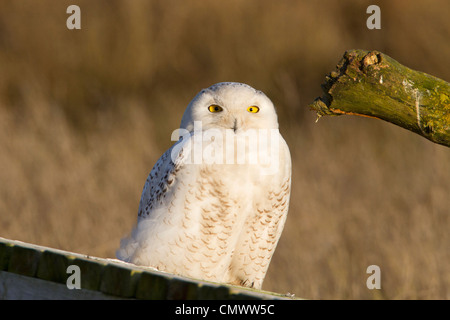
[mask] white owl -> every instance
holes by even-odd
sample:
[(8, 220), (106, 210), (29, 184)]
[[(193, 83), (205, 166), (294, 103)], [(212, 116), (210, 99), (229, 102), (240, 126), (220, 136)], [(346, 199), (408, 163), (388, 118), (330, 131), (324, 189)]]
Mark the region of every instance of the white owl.
[(225, 82), (216, 84), (199, 92), (187, 107), (182, 119), (180, 128), (177, 132), (177, 142), (160, 157), (147, 178), (140, 201), (137, 224), (129, 237), (121, 240), (121, 246), (116, 253), (118, 259), (139, 265), (152, 267), (162, 271), (204, 280), (245, 286), (260, 289), (276, 246), (282, 232), (288, 211), (291, 180), (291, 162), (289, 148), (278, 130), (277, 115), (273, 104), (265, 94), (245, 84), (232, 82)]

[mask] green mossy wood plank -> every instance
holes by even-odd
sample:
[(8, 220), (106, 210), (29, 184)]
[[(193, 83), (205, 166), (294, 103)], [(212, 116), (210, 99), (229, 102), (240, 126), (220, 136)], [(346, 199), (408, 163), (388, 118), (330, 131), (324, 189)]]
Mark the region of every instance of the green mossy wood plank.
[(135, 296), (138, 280), (141, 274), (141, 271), (136, 271), (132, 269), (127, 268), (112, 264), (104, 266), (100, 287), (100, 291), (107, 294), (129, 298)]
[(197, 294), (197, 298), (200, 300), (208, 300), (212, 299), (219, 300), (230, 299), (230, 291), (229, 287), (222, 285), (218, 285), (214, 286), (210, 285), (199, 285)]
[(13, 245), (9, 243), (4, 242), (0, 240), (0, 271), (7, 270), (8, 268), (9, 262), (12, 252)]
[(310, 106), (320, 117), (324, 115), (358, 115), (378, 118), (395, 124), (418, 134), (438, 144), (450, 147), (450, 83), (425, 73), (410, 69), (384, 54), (376, 51), (352, 50), (346, 52), (334, 71), (327, 75), (325, 82), (322, 87), (324, 93), (322, 97), (316, 99)]
[(171, 279), (162, 275), (150, 273), (149, 272), (145, 272), (141, 274), (136, 291), (136, 298), (140, 299), (153, 300), (161, 300), (166, 299), (169, 285)]
[[(18, 297), (62, 299), (79, 299), (83, 297), (97, 299), (134, 298), (141, 299), (273, 299), (290, 299), (283, 295), (259, 290), (255, 290), (217, 283), (209, 282), (178, 276), (141, 267), (115, 260), (92, 257), (76, 253), (0, 238), (0, 283), (0, 296)], [(71, 264), (80, 267), (80, 274), (81, 290), (74, 289), (70, 290), (66, 286), (67, 280), (73, 273), (67, 273), (67, 269)], [(22, 282), (21, 286), (11, 286), (18, 279)]]
[(197, 299), (198, 294), (197, 293), (199, 284), (189, 281), (182, 279), (172, 278), (169, 283), (168, 293), (167, 294), (166, 299), (171, 300), (193, 300)]
[(79, 266), (81, 275), (81, 288), (96, 291), (100, 291), (100, 287), (102, 279), (104, 268), (106, 265), (106, 263), (100, 261), (96, 262), (87, 259), (76, 257), (73, 261), (73, 265)]
[(36, 275), (39, 261), (42, 251), (36, 250), (32, 248), (23, 247), (15, 245), (13, 246), (11, 255), (8, 266), (8, 272), (14, 273), (31, 277), (33, 277)]
[(41, 279), (59, 283), (66, 284), (67, 278), (71, 275), (66, 272), (69, 265), (73, 265), (73, 257), (71, 258), (68, 256), (59, 254), (59, 253), (47, 250), (45, 250), (42, 254), (40, 258), (37, 274), (37, 277)]

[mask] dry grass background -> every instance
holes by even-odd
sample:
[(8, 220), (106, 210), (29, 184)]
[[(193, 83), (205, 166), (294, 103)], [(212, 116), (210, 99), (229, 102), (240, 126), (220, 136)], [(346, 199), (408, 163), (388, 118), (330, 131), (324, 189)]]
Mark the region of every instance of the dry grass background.
[[(200, 89), (221, 81), (245, 82), (267, 93), (278, 108), (281, 130), (290, 147), (294, 164), (292, 197), (288, 221), (269, 270), (264, 289), (317, 299), (450, 299), (450, 150), (390, 124), (371, 119), (348, 117), (322, 118), (316, 125), (315, 114), (306, 107), (317, 96), (321, 95), (320, 85), (347, 49), (378, 49), (406, 65), (450, 81), (450, 4), (447, 0), (423, 1), (236, 1), (111, 1), (14, 1), (0, 0), (0, 236), (105, 257), (112, 257), (121, 237), (128, 233), (135, 222), (141, 190), (149, 171), (162, 152), (171, 145), (170, 134), (179, 124), (185, 106)], [(82, 14), (82, 30), (70, 31), (66, 28), (66, 7), (78, 3)], [(382, 30), (366, 29), (366, 8), (371, 4), (379, 4), (382, 15)], [(371, 263), (381, 267), (381, 290), (368, 290), (366, 269)]]

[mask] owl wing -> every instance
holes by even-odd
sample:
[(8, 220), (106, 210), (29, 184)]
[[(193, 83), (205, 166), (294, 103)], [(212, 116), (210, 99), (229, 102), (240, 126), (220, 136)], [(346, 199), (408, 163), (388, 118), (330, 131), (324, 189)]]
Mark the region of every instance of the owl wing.
[(121, 240), (121, 247), (116, 253), (118, 259), (140, 265), (149, 266), (171, 273), (223, 283), (225, 275), (232, 258), (232, 254), (239, 234), (234, 228), (239, 211), (234, 198), (229, 198), (225, 188), (232, 189), (232, 185), (224, 184), (223, 178), (230, 179), (229, 172), (222, 166), (200, 165), (192, 162), (192, 139), (186, 139), (186, 143), (182, 144), (177, 143), (160, 158), (150, 173), (143, 190), (138, 213), (138, 221), (130, 236)]
[(162, 234), (169, 227), (165, 218), (168, 212), (172, 210), (176, 198), (174, 184), (179, 180), (182, 175), (183, 168), (187, 158), (183, 151), (184, 142), (180, 140), (170, 148), (161, 156), (152, 169), (145, 182), (142, 193), (139, 206), (137, 224), (132, 231), (131, 235), (121, 240), (121, 246), (116, 252), (117, 259), (138, 264), (149, 264), (142, 259), (141, 253), (145, 251), (150, 242), (157, 243), (153, 237), (160, 237), (158, 233)]
[(159, 208), (165, 205), (164, 199), (167, 198), (167, 193), (173, 183), (177, 173), (181, 167), (181, 163), (178, 161), (177, 166), (170, 156), (174, 147), (172, 147), (164, 153), (156, 163), (149, 174), (144, 185), (140, 201), (138, 212), (138, 220), (150, 218), (156, 218), (151, 215)]
[(260, 289), (267, 271), (270, 262), (283, 229), (287, 215), (289, 203), (291, 183), (291, 161), (289, 149), (285, 141), (280, 134), (280, 159), (278, 172), (268, 180), (261, 190), (261, 185), (255, 186), (255, 188), (259, 188), (260, 192), (253, 204), (253, 213), (248, 216), (243, 227), (242, 232), (237, 244), (229, 270), (228, 281), (235, 284)]

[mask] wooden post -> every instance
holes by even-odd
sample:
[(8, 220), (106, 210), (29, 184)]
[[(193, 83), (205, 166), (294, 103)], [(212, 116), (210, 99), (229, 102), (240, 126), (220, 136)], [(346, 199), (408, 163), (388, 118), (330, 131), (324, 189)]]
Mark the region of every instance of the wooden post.
[(341, 115), (345, 114), (365, 116), (382, 119), (414, 132), (436, 143), (450, 147), (450, 83), (422, 72), (416, 71), (408, 68), (386, 55), (376, 51), (352, 50), (346, 52), (334, 71), (327, 75), (325, 82), (322, 86), (324, 93), (322, 97), (316, 99), (310, 106), (320, 117), (326, 115)]
[[(181, 300), (190, 299), (194, 300), (217, 299), (223, 300), (234, 299), (264, 299), (291, 300), (296, 298), (288, 295), (224, 284), (193, 279), (162, 272), (112, 259), (105, 259), (21, 242), (0, 237), (0, 300), (7, 299), (59, 299), (132, 299)], [(68, 271), (70, 266), (78, 266), (80, 287), (76, 288), (69, 286), (72, 271)]]

